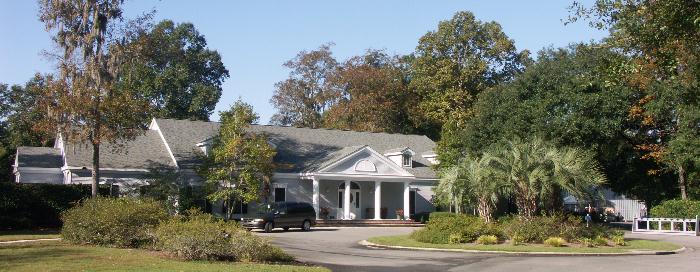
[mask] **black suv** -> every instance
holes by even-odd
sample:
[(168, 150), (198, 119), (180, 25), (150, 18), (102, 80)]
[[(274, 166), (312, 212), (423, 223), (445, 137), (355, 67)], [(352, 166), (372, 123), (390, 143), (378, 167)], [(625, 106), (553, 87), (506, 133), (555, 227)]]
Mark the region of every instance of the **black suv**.
[(275, 202), (277, 203), (264, 205), (256, 218), (241, 218), (240, 224), (244, 227), (250, 229), (262, 229), (266, 232), (270, 232), (275, 228), (282, 228), (286, 231), (290, 228), (300, 228), (305, 231), (311, 230), (311, 226), (316, 224), (315, 216), (316, 217), (314, 208), (311, 204), (303, 202)]

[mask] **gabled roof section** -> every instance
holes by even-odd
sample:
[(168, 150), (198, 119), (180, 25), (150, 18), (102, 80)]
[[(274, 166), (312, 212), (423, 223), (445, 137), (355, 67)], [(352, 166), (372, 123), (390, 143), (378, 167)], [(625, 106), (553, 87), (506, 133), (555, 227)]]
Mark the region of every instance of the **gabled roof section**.
[[(250, 125), (249, 132), (263, 134), (276, 146), (277, 154), (274, 159), (278, 167), (277, 171), (284, 173), (295, 173), (310, 172), (323, 167), (355, 151), (364, 146), (368, 146), (375, 150), (387, 150), (399, 147), (407, 147), (419, 154), (431, 150), (435, 147), (435, 143), (425, 136), (382, 133), (348, 131), (328, 129), (316, 129), (280, 126), (262, 125)], [(196, 145), (217, 135), (220, 124), (216, 122), (164, 119), (155, 119), (162, 134), (178, 164), (182, 168), (191, 168), (199, 163), (200, 150)], [(419, 178), (436, 178), (435, 172), (429, 167), (430, 163), (425, 158), (418, 156), (413, 156), (413, 168), (404, 170)]]
[(181, 168), (191, 168), (199, 163), (200, 150), (197, 145), (215, 136), (218, 132), (220, 124), (216, 122), (182, 120), (168, 119), (155, 119), (155, 120), (165, 140), (177, 162)]
[(324, 167), (317, 169), (316, 172), (323, 173), (363, 174), (368, 171), (365, 169), (358, 169), (358, 163), (365, 163), (373, 168), (370, 175), (381, 175), (404, 176), (413, 176), (413, 175), (384, 156), (380, 154), (368, 146), (362, 146), (354, 151), (334, 161), (330, 162)]
[(63, 160), (60, 149), (56, 148), (48, 147), (30, 147), (22, 146), (17, 148), (17, 161), (18, 167), (25, 167), (48, 168), (61, 168), (63, 165)]
[[(109, 144), (102, 144), (100, 147), (100, 168), (127, 169), (148, 169), (164, 167), (176, 167), (167, 151), (166, 147), (157, 131), (153, 130), (147, 130), (142, 134), (137, 136), (131, 140)], [(64, 150), (67, 166), (70, 168), (92, 168), (92, 146), (87, 143), (75, 143), (65, 142), (65, 146)]]
[[(369, 146), (373, 150), (387, 150), (399, 147), (407, 147), (419, 154), (434, 149), (435, 143), (427, 137), (422, 135), (412, 135), (350, 131), (327, 129), (315, 129), (279, 126), (257, 125), (251, 125), (251, 132), (266, 134), (269, 138), (273, 139), (278, 148), (275, 162), (282, 166), (276, 171), (290, 173), (310, 172), (327, 165), (330, 158), (342, 155), (359, 146)], [(419, 156), (413, 156), (413, 168), (403, 169), (418, 178), (436, 178), (435, 172), (429, 167), (430, 163), (427, 159)]]

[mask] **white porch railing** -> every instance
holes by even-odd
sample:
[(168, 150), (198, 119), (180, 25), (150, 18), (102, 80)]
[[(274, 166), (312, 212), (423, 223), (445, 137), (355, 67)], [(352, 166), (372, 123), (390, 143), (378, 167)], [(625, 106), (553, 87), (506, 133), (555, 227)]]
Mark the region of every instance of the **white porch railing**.
[(700, 236), (700, 229), (697, 227), (700, 226), (700, 220), (698, 216), (694, 219), (663, 218), (634, 218), (633, 222), (632, 231), (634, 233), (666, 234), (671, 235), (683, 235)]

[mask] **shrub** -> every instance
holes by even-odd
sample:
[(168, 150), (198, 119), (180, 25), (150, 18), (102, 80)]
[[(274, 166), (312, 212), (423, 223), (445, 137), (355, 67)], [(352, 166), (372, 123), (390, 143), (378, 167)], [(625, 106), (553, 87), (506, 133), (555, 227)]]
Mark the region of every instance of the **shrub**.
[(160, 221), (167, 219), (168, 215), (162, 203), (157, 201), (146, 199), (120, 198), (96, 198), (89, 199), (66, 211), (62, 216), (64, 224), (61, 233), (62, 237), (71, 242), (79, 244), (90, 244), (121, 247), (138, 247), (149, 244), (152, 240), (151, 231)]
[(273, 246), (264, 238), (257, 236), (242, 228), (234, 222), (227, 222), (216, 218), (208, 214), (203, 214), (196, 211), (189, 211), (186, 216), (177, 216), (165, 222), (161, 223), (155, 231), (156, 243), (157, 248), (168, 252), (180, 258), (187, 260), (214, 260), (267, 262), (276, 261), (291, 261), (292, 257), (288, 255), (278, 248)]
[(611, 239), (614, 245), (619, 246), (624, 246), (625, 244), (625, 240), (623, 236), (616, 236), (618, 235), (614, 236)]
[(696, 217), (696, 215), (700, 215), (700, 201), (675, 199), (661, 202), (660, 204), (654, 207), (650, 210), (651, 216), (655, 217), (666, 218), (677, 218), (692, 219)]
[(481, 235), (476, 239), (476, 243), (478, 244), (487, 245), (497, 244), (498, 242), (498, 237), (497, 237), (494, 235)]
[(578, 240), (583, 247), (595, 247), (595, 243), (594, 245), (593, 239), (589, 238), (582, 238)]
[[(89, 185), (37, 184), (19, 184), (8, 182), (0, 182), (0, 229), (58, 228), (62, 225), (61, 216), (62, 212), (72, 207), (81, 200), (90, 196), (91, 190)], [(99, 187), (100, 194), (107, 195), (109, 191), (107, 187)]]
[(557, 247), (562, 247), (566, 242), (566, 240), (560, 237), (551, 237), (544, 240), (544, 244), (548, 246)]
[(446, 217), (456, 217), (461, 216), (455, 213), (449, 212), (433, 212), (429, 214), (429, 219), (443, 218)]
[(460, 244), (465, 242), (464, 239), (464, 237), (460, 234), (450, 234), (448, 242), (450, 244)]
[(593, 238), (593, 243), (597, 246), (608, 246), (608, 241), (605, 237), (599, 236), (594, 239)]
[(444, 216), (439, 216), (436, 218), (431, 215), (431, 219), (424, 228), (416, 231), (411, 234), (411, 238), (418, 241), (428, 243), (445, 244), (449, 243), (451, 235), (460, 235), (463, 242), (470, 242), (475, 240), (482, 235), (494, 235), (498, 237), (503, 237), (502, 230), (495, 224), (490, 224), (486, 223), (481, 219), (477, 217), (464, 215)]
[(594, 224), (586, 227), (581, 218), (575, 216), (554, 215), (550, 216), (541, 216), (529, 218), (514, 217), (505, 219), (502, 223), (504, 233), (512, 240), (514, 236), (519, 238), (520, 242), (531, 243), (543, 243), (548, 237), (560, 237), (570, 241), (584, 237), (591, 238), (598, 236), (609, 237), (612, 230), (602, 225)]
[(518, 246), (516, 245), (521, 245), (525, 243), (523, 238), (521, 236), (515, 235), (512, 237), (510, 237), (510, 241), (511, 245)]

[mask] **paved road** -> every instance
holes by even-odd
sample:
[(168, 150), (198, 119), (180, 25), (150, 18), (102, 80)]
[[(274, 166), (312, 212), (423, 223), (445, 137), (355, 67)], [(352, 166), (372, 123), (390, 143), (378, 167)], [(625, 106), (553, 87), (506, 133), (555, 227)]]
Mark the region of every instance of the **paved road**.
[(628, 234), (627, 237), (662, 240), (685, 245), (689, 249), (680, 254), (657, 256), (580, 257), (560, 256), (538, 257), (509, 256), (485, 254), (379, 249), (372, 249), (356, 244), (360, 241), (373, 236), (398, 235), (410, 233), (415, 228), (391, 228), (373, 227), (371, 228), (318, 228), (310, 232), (293, 231), (285, 232), (280, 231), (261, 235), (272, 237), (273, 243), (283, 248), (300, 261), (324, 266), (336, 271), (519, 271), (556, 271), (577, 272), (604, 271), (608, 272), (649, 271), (657, 272), (666, 271), (700, 271), (700, 237), (689, 237), (650, 235), (641, 236)]

